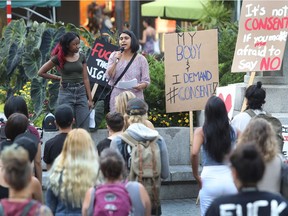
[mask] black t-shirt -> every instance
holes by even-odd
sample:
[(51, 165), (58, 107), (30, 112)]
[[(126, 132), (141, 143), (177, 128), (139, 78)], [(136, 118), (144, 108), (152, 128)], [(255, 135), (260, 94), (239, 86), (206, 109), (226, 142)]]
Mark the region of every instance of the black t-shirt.
[(43, 159), (46, 164), (52, 164), (57, 157), (61, 152), (64, 144), (65, 138), (66, 140), (67, 133), (61, 133), (57, 135), (49, 140), (45, 143)]
[(100, 155), (102, 151), (106, 148), (109, 148), (111, 143), (111, 139), (107, 138), (104, 139), (98, 143), (97, 148), (98, 154)]
[[(243, 216), (247, 216), (251, 215), (256, 216), (269, 216), (273, 215), (286, 216), (288, 215), (288, 204), (286, 200), (282, 196), (268, 192), (260, 191), (252, 191), (248, 192), (240, 192), (239, 194), (223, 196), (215, 199), (210, 206), (207, 211), (205, 215), (208, 216), (222, 216), (227, 215), (236, 216), (240, 215)], [(274, 213), (277, 212), (277, 214)]]

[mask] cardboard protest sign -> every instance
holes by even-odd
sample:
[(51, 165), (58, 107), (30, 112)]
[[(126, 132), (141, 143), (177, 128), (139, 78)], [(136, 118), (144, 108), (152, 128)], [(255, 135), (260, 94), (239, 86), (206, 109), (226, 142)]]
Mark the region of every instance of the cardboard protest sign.
[(288, 23), (288, 1), (258, 1), (244, 0), (242, 5), (241, 16), (239, 24), (239, 30), (232, 68), (232, 72), (241, 72), (264, 71), (273, 71), (280, 70), (287, 37)]
[(233, 114), (235, 103), (236, 88), (235, 85), (228, 85), (230, 86), (218, 87), (217, 86), (216, 95), (220, 98), (221, 98), (225, 104), (229, 119), (231, 120), (233, 116)]
[(217, 30), (209, 30), (205, 31), (188, 32), (165, 34), (164, 38), (165, 46), (165, 81), (166, 103), (166, 112), (175, 112), (199, 110), (204, 109), (206, 102), (210, 96), (216, 93), (216, 88), (218, 85), (219, 80), (218, 67), (218, 61)]
[(112, 52), (118, 49), (118, 47), (106, 42), (102, 40), (96, 39), (92, 50), (87, 62), (87, 68), (89, 76), (90, 82), (93, 83), (97, 83), (100, 85), (105, 86), (108, 80), (106, 79), (105, 75), (104, 75), (107, 68), (108, 62), (109, 57)]

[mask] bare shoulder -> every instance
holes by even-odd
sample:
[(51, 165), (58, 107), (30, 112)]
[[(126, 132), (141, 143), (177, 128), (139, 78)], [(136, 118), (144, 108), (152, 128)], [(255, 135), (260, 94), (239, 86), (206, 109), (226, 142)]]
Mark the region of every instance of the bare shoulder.
[(195, 129), (194, 133), (195, 135), (199, 135), (203, 136), (204, 135), (203, 130), (203, 128), (201, 127), (199, 127)]

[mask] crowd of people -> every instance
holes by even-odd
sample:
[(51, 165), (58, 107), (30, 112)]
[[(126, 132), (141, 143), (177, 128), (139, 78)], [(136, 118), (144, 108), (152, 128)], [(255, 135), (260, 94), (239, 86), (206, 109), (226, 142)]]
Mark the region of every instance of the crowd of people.
[[(1, 126), (1, 139), (0, 206), (5, 215), (17, 215), (26, 211), (33, 215), (99, 215), (106, 211), (111, 213), (117, 211), (124, 215), (161, 215), (160, 191), (161, 179), (166, 179), (169, 175), (169, 160), (167, 148), (165, 141), (147, 118), (148, 106), (144, 99), (136, 97), (131, 91), (124, 91), (115, 98), (115, 112), (109, 112), (106, 116), (107, 127), (109, 134), (105, 140), (93, 140), (88, 131), (82, 128), (73, 128), (74, 120), (73, 108), (66, 104), (59, 105), (55, 112), (56, 124), (59, 128), (59, 133), (45, 143), (44, 154), (44, 160), (49, 171), (47, 190), (45, 194), (45, 205), (43, 205), (41, 181), (35, 167), (40, 141), (26, 115), (27, 105), (21, 96), (13, 96), (6, 103), (4, 109), (7, 116), (7, 122)], [(208, 100), (205, 107), (205, 120), (203, 126), (195, 130), (191, 154), (192, 172), (199, 186), (200, 209), (203, 216), (232, 215), (257, 215), (265, 216), (277, 214), (283, 216), (288, 214), (288, 201), (281, 194), (281, 169), (283, 161), (276, 135), (271, 123), (262, 118), (251, 118), (245, 128), (240, 128), (229, 122), (224, 102), (216, 96), (211, 96)], [(247, 100), (247, 109), (253, 106), (253, 100), (259, 102), (257, 91), (263, 90), (260, 82), (246, 89), (250, 96)], [(142, 150), (142, 169), (139, 168), (139, 155)], [(14, 106), (10, 107), (11, 101), (17, 101)], [(198, 171), (200, 161), (202, 172)], [(250, 92), (253, 87), (254, 93)]]
[[(45, 202), (43, 206), (42, 191), (41, 142), (38, 132), (29, 122), (27, 105), (21, 96), (11, 96), (5, 104), (4, 111), (7, 121), (1, 125), (1, 137), (0, 208), (0, 215), (20, 215), (24, 212), (34, 215), (98, 215), (116, 212), (121, 215), (162, 215), (160, 196), (161, 180), (169, 177), (169, 156), (165, 140), (148, 119), (148, 108), (143, 92), (150, 85), (149, 66), (145, 57), (139, 53), (139, 42), (145, 44), (144, 48), (149, 53), (150, 46), (155, 38), (155, 31), (146, 20), (142, 40), (138, 40), (132, 31), (124, 30), (119, 36), (119, 46), (122, 50), (112, 52), (109, 58), (106, 75), (112, 88), (110, 100), (110, 111), (105, 118), (109, 135), (103, 140), (93, 140), (89, 132), (89, 109), (93, 109), (93, 104), (90, 85), (88, 77), (85, 55), (79, 52), (80, 36), (70, 31), (64, 34), (52, 53), (52, 57), (38, 71), (39, 76), (49, 79), (60, 81), (58, 103), (55, 112), (55, 120), (60, 132), (45, 143), (43, 158), (49, 174)], [(251, 115), (267, 114), (262, 107), (265, 102), (266, 94), (261, 82), (247, 88), (245, 95), (247, 102), (246, 111), (236, 115), (230, 123), (224, 102), (218, 97), (212, 95), (206, 103), (204, 125), (195, 130), (191, 152), (192, 173), (198, 184), (199, 190), (201, 216), (232, 215), (268, 215), (288, 215), (287, 199), (281, 196), (281, 168), (284, 162), (281, 153), (282, 148), (272, 124), (263, 118), (256, 118)], [(122, 86), (132, 81), (136, 81), (128, 90)], [(59, 75), (49, 72), (53, 68), (57, 68)], [(100, 9), (95, 4), (92, 10)], [(199, 162), (203, 168), (199, 173)]]

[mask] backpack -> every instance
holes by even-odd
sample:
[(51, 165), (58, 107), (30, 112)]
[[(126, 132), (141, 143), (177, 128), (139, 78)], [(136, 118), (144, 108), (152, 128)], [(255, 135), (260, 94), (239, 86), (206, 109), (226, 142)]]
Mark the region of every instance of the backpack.
[[(130, 168), (129, 177), (129, 181), (138, 181), (144, 186), (147, 191), (149, 195), (152, 207), (152, 212), (156, 211), (156, 215), (161, 212), (159, 196), (160, 195), (161, 177), (160, 178), (161, 170), (161, 162), (160, 149), (157, 143), (158, 137), (151, 141), (142, 142), (136, 140), (132, 137), (126, 132), (121, 135), (121, 139), (127, 144), (124, 144), (124, 150), (123, 155), (129, 170)], [(126, 155), (130, 153), (125, 149), (128, 149), (131, 148), (130, 157)]]
[(262, 118), (266, 120), (271, 123), (272, 126), (276, 134), (276, 136), (280, 151), (282, 152), (284, 143), (284, 139), (282, 133), (282, 124), (278, 118), (274, 117), (270, 114), (266, 112), (266, 114), (260, 114), (256, 115), (254, 111), (250, 109), (244, 111), (252, 118)]
[[(36, 201), (31, 199), (27, 204), (28, 205), (25, 205), (20, 215), (21, 216), (32, 216), (36, 215), (35, 213), (40, 209), (41, 205)], [(1, 215), (6, 215), (4, 208), (4, 206), (0, 201), (0, 215), (3, 216)], [(9, 206), (7, 205), (5, 205), (5, 209), (7, 208), (8, 210)], [(35, 210), (31, 210), (34, 208), (35, 208)]]
[(281, 173), (280, 188), (280, 192), (283, 197), (287, 199), (288, 197), (288, 166), (287, 162), (283, 157), (283, 156), (278, 154), (279, 159), (280, 157), (281, 165)]
[(42, 127), (43, 131), (57, 131), (57, 127), (55, 121), (55, 117), (52, 113), (48, 113), (44, 118), (42, 123)]
[(132, 211), (132, 205), (130, 197), (128, 192), (126, 189), (125, 184), (121, 183), (116, 183), (114, 184), (104, 184), (96, 187), (94, 195), (95, 199), (94, 200), (94, 204), (93, 215), (96, 216), (129, 216)]

